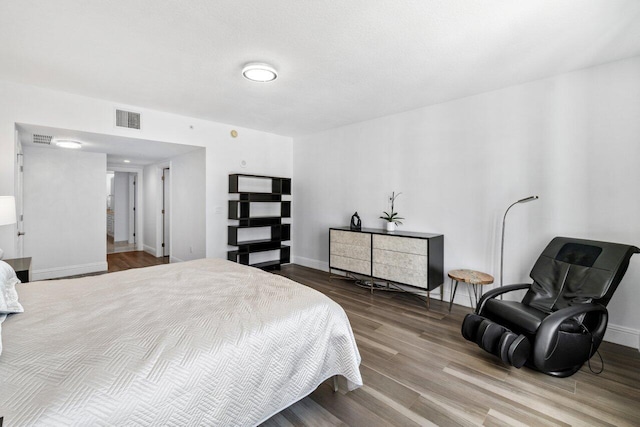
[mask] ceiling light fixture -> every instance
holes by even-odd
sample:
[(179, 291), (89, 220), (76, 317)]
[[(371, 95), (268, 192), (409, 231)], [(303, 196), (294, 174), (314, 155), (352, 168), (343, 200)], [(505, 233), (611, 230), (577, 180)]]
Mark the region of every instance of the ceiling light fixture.
[(131, 161), (126, 159), (122, 161), (125, 163), (130, 163)]
[(74, 149), (78, 149), (81, 148), (82, 144), (80, 142), (71, 140), (58, 140), (55, 142), (57, 146), (64, 148)]
[(252, 63), (248, 64), (243, 68), (242, 73), (245, 78), (251, 81), (260, 82), (269, 82), (275, 80), (278, 76), (277, 71), (271, 66), (267, 64), (261, 63)]

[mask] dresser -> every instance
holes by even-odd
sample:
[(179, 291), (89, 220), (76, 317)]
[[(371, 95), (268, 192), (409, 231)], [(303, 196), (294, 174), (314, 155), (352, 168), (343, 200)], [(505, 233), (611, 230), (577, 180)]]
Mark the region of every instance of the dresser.
[(373, 280), (388, 281), (396, 284), (407, 285), (428, 291), (432, 291), (444, 283), (444, 267), (443, 263), (444, 243), (444, 236), (440, 234), (421, 233), (400, 231), (390, 232), (380, 229), (363, 229), (359, 231), (353, 231), (347, 227), (343, 228), (329, 228), (329, 271), (336, 270), (368, 276)]

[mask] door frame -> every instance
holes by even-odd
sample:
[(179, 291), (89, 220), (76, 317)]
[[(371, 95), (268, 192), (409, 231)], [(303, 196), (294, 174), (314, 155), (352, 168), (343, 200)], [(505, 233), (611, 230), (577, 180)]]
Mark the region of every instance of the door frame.
[[(162, 202), (161, 206), (162, 218), (162, 222), (161, 226), (162, 230), (162, 237), (161, 242), (162, 252), (162, 256), (166, 256), (171, 257), (171, 244), (172, 240), (171, 213), (171, 170), (170, 165), (168, 166), (162, 167), (161, 171), (162, 177)], [(167, 226), (169, 230), (167, 234)]]
[[(136, 208), (135, 218), (136, 230), (136, 251), (140, 251), (144, 250), (143, 241), (144, 243), (144, 220), (143, 197), (144, 193), (143, 178), (143, 168), (117, 166), (112, 164), (108, 164), (104, 174), (108, 171), (119, 172), (127, 172), (136, 174), (135, 180), (136, 180), (135, 204)], [(105, 211), (105, 225), (106, 223), (106, 209)], [(105, 254), (106, 252), (106, 240), (105, 242)]]

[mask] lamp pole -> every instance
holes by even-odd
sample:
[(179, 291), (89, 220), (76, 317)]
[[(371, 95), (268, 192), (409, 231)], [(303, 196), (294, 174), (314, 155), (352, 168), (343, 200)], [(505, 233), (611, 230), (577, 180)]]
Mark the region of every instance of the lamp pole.
[(504, 247), (505, 230), (506, 218), (508, 213), (511, 208), (517, 204), (530, 202), (538, 199), (538, 196), (531, 196), (526, 198), (518, 200), (510, 205), (505, 212), (503, 217), (502, 226), (501, 243), (500, 266), (500, 287), (502, 287), (504, 283), (503, 280), (503, 269)]

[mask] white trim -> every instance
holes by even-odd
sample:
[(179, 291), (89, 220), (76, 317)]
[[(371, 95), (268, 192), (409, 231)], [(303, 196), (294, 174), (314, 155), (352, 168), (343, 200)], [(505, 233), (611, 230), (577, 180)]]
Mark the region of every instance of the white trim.
[(629, 347), (638, 349), (640, 352), (640, 330), (612, 324), (609, 324), (605, 333), (604, 340), (613, 343)]
[(170, 261), (170, 263), (180, 262), (184, 262), (185, 261), (181, 259), (170, 255), (169, 257)]
[(328, 272), (329, 270), (329, 266), (328, 262), (325, 262), (298, 256), (291, 256), (291, 264), (296, 264), (315, 269)]
[(68, 266), (51, 268), (48, 269), (32, 270), (30, 279), (33, 281), (43, 280), (91, 273), (107, 271), (108, 269), (108, 263), (106, 262), (91, 263), (79, 265), (72, 265)]
[(156, 253), (156, 248), (153, 247), (145, 244), (144, 246), (143, 244), (143, 250), (148, 253), (155, 257), (159, 257), (158, 256)]

